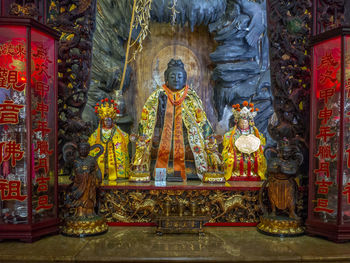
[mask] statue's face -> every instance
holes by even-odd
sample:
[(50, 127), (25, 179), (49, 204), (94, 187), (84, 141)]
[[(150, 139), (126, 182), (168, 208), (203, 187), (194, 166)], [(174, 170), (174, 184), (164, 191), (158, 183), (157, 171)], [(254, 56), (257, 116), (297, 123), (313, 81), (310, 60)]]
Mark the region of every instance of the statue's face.
[(239, 128), (244, 130), (249, 128), (249, 121), (245, 119), (243, 119), (241, 118), (238, 123), (238, 126)]
[(104, 118), (103, 121), (103, 127), (106, 128), (112, 128), (113, 124), (113, 122), (111, 118)]
[(184, 73), (181, 69), (175, 68), (174, 69), (170, 69), (172, 70), (168, 73), (167, 80), (167, 85), (171, 90), (175, 91), (180, 90), (185, 86), (186, 82), (186, 77)]
[(79, 145), (79, 148), (78, 148), (80, 156), (83, 157), (87, 157), (89, 153), (90, 149), (90, 146), (86, 144)]
[(287, 160), (291, 158), (292, 156), (292, 149), (289, 147), (284, 147), (282, 150), (282, 158), (285, 160)]

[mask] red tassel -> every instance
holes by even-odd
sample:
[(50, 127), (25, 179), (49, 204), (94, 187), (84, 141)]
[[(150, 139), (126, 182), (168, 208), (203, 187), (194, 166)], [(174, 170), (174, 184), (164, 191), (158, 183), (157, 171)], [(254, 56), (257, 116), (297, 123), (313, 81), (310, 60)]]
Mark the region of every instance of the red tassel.
[(247, 168), (247, 176), (250, 177), (251, 175), (251, 163), (250, 156), (248, 157)]
[(254, 172), (257, 176), (258, 172), (258, 163), (257, 152), (255, 152), (254, 167)]
[(234, 151), (234, 171), (236, 169), (237, 165), (237, 154), (235, 149)]
[(244, 170), (244, 166), (243, 153), (241, 154), (240, 165), (240, 174), (242, 177)]

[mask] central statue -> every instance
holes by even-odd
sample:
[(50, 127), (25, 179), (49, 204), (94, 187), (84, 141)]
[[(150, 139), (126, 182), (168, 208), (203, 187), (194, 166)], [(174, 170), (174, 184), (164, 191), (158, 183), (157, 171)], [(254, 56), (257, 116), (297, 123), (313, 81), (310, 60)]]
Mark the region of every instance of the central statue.
[[(147, 100), (143, 108), (138, 130), (138, 138), (137, 145), (143, 145), (143, 147), (137, 146), (132, 168), (137, 179), (136, 173), (151, 174), (156, 172), (156, 168), (165, 168), (167, 172), (167, 181), (185, 181), (188, 179), (202, 179), (204, 174), (208, 169), (205, 138), (213, 133), (212, 128), (203, 110), (202, 103), (195, 91), (191, 89), (186, 85), (187, 75), (182, 61), (171, 59), (165, 72), (164, 71), (165, 84), (154, 91)], [(138, 181), (134, 176), (131, 180)]]

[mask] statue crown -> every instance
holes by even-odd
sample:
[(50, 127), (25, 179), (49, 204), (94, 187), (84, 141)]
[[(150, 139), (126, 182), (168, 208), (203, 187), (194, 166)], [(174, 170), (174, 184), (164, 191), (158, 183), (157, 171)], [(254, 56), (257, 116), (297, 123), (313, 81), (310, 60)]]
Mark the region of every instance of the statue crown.
[(110, 100), (110, 103), (108, 99), (109, 98), (106, 98), (101, 100), (101, 103), (96, 103), (95, 109), (95, 113), (100, 117), (100, 119), (110, 118), (114, 119), (120, 112), (117, 107), (117, 104), (113, 101), (115, 100)]
[(241, 119), (253, 120), (259, 110), (258, 108), (254, 108), (254, 104), (253, 103), (249, 103), (246, 101), (244, 101), (242, 105), (243, 105), (242, 109), (240, 104), (236, 104), (232, 105), (232, 110), (234, 117), (235, 121), (238, 122), (240, 118)]

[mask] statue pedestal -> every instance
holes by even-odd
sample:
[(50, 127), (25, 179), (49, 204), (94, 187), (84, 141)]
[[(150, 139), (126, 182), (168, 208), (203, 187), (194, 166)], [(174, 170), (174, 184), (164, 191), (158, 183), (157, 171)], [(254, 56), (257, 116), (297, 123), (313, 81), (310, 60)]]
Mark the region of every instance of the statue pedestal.
[(93, 236), (103, 234), (107, 232), (108, 230), (108, 226), (105, 219), (99, 216), (95, 215), (88, 217), (84, 217), (68, 218), (65, 222), (65, 224), (62, 229), (61, 232), (62, 235), (74, 237), (82, 237)]
[(258, 231), (261, 233), (268, 235), (282, 237), (294, 237), (302, 235), (304, 235), (305, 229), (302, 225), (300, 219), (295, 219), (287, 217), (277, 216), (261, 216), (260, 218), (260, 222), (257, 227)]
[(150, 182), (151, 178), (150, 179), (150, 174), (149, 172), (139, 171), (132, 171), (129, 178), (129, 182), (137, 182), (146, 183)]
[(203, 182), (208, 183), (225, 183), (225, 179), (224, 174), (223, 172), (205, 172), (203, 176)]

